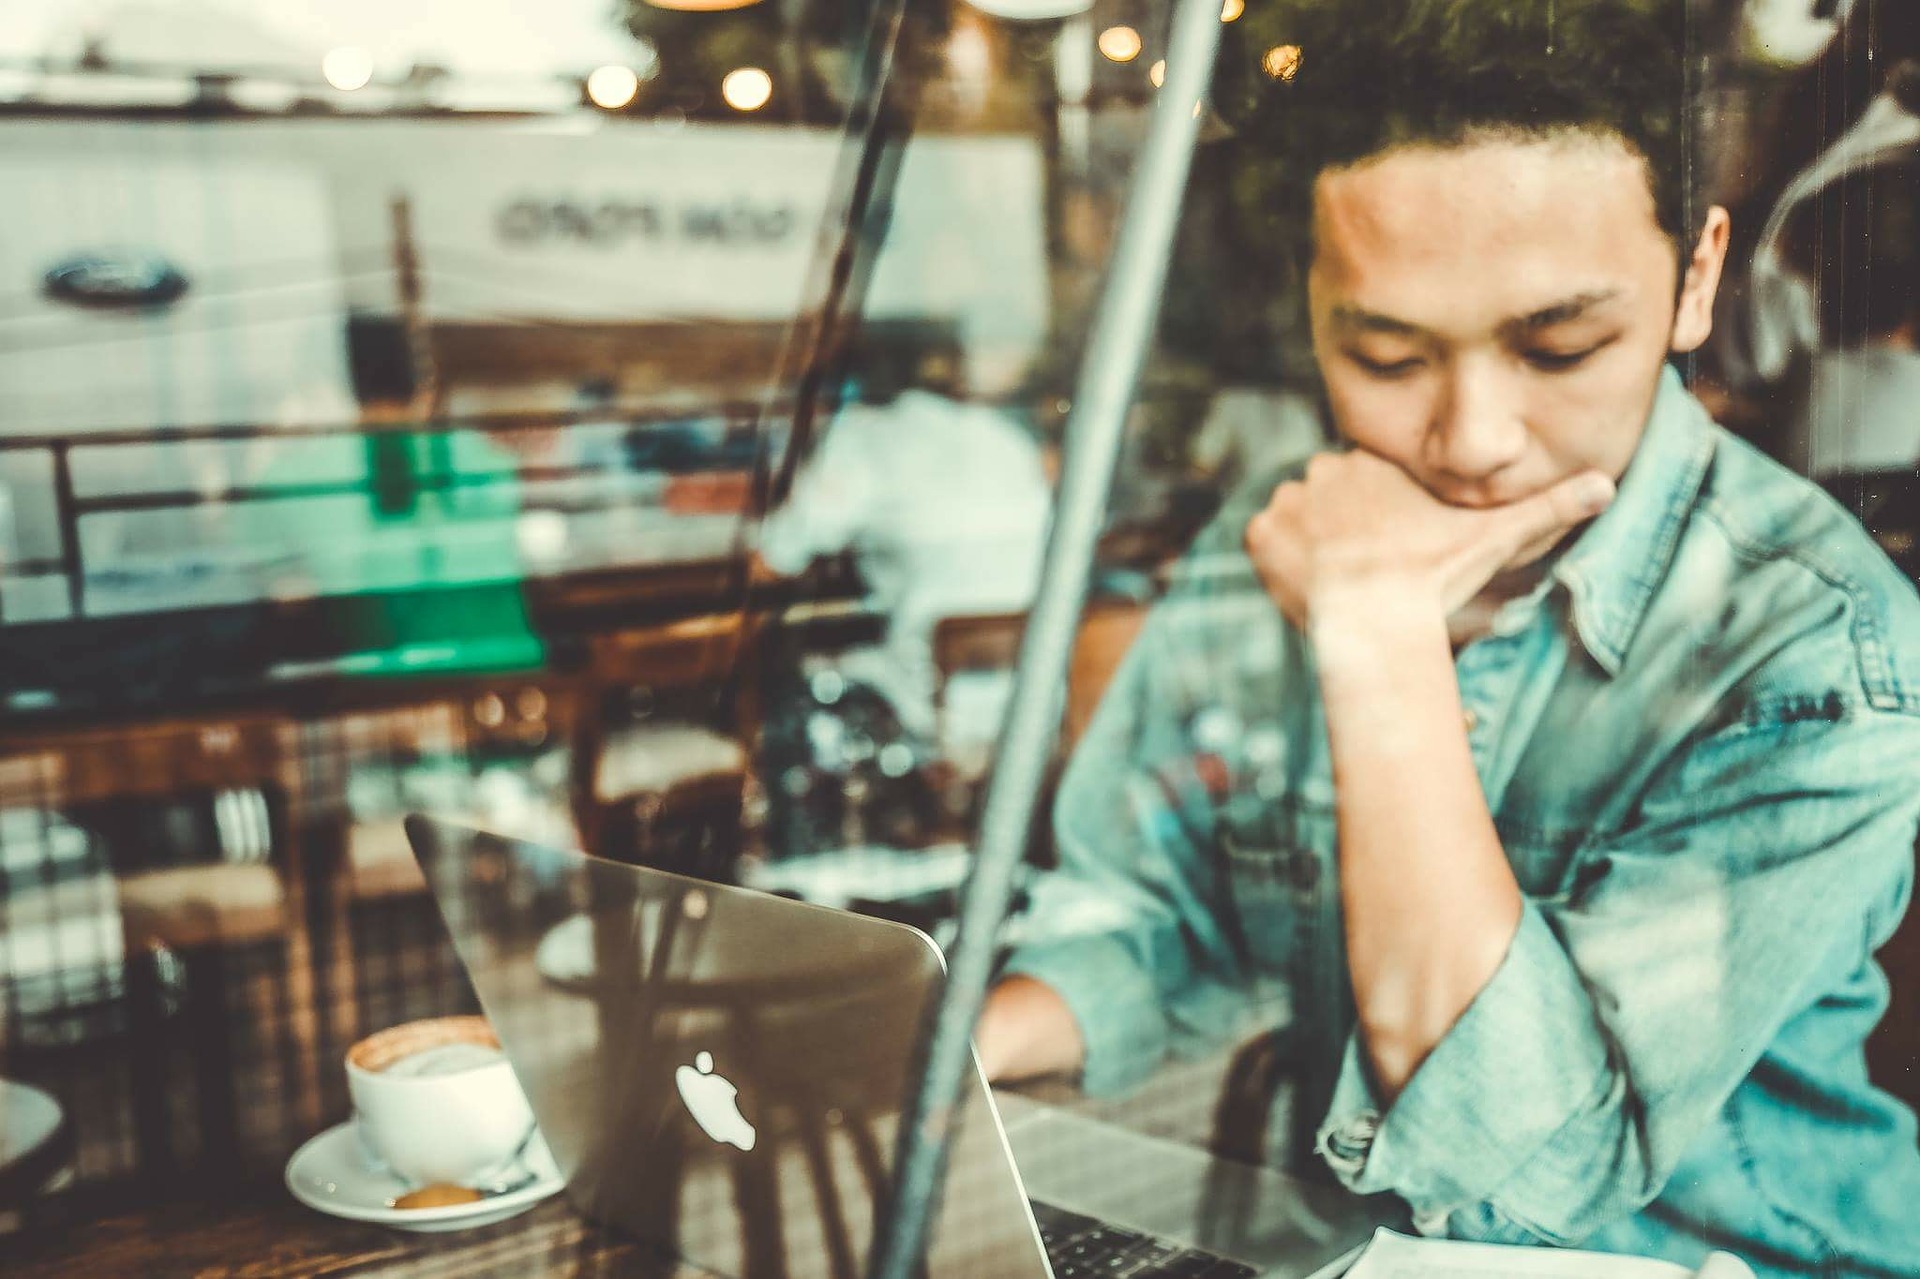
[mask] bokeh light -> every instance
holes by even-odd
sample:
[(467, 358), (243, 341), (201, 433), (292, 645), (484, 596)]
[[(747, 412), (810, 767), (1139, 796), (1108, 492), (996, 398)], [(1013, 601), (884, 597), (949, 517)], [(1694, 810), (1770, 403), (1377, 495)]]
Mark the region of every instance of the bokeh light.
[(742, 67), (729, 72), (722, 82), (721, 89), (723, 99), (734, 109), (744, 112), (757, 110), (766, 105), (772, 96), (773, 82), (768, 72), (758, 67)]
[(597, 68), (587, 77), (586, 88), (588, 96), (595, 105), (608, 110), (620, 109), (631, 103), (638, 93), (639, 77), (631, 67), (617, 65), (606, 65)]
[(1097, 38), (1097, 46), (1102, 54), (1115, 63), (1126, 63), (1139, 56), (1144, 45), (1138, 32), (1130, 26), (1119, 25), (1104, 29)]
[(1293, 45), (1282, 45), (1269, 48), (1262, 57), (1262, 69), (1271, 77), (1287, 81), (1294, 79), (1300, 69), (1302, 58), (1301, 47)]
[(371, 81), (374, 67), (372, 56), (367, 49), (357, 46), (343, 46), (327, 51), (322, 60), (322, 74), (334, 89), (350, 92), (364, 87)]

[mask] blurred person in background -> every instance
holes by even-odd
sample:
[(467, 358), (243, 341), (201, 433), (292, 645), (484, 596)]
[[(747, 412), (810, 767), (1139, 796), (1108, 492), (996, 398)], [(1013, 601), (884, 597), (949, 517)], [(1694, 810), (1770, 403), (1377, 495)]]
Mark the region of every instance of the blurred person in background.
[(1920, 204), (1920, 160), (1870, 170), (1830, 187), (1803, 212), (1802, 270), (1818, 281), (1823, 347), (1812, 354), (1804, 411), (1786, 438), (1786, 459), (1804, 474), (1823, 480), (1862, 472), (1912, 470), (1920, 460)]
[(1038, 436), (1004, 410), (915, 387), (881, 403), (851, 403), (834, 418), (819, 446), (803, 465), (786, 500), (766, 518), (758, 533), (757, 556), (769, 571), (782, 576), (797, 574), (817, 558), (852, 551), (867, 587), (870, 606), (887, 620), (883, 644), (843, 654), (838, 663), (842, 676), (881, 691), (910, 732), (931, 736), (935, 732), (932, 630), (941, 619), (1025, 611), (1034, 596), (1051, 509), (1051, 489)]
[(1397, 1195), (1427, 1235), (1650, 1255), (1692, 1265), (1725, 1248), (1765, 1276), (1912, 1275), (1920, 1250), (1920, 1156), (1912, 1111), (1869, 1081), (1862, 1045), (1888, 1001), (1874, 952), (1898, 926), (1909, 894), (1920, 792), (1920, 600), (1853, 520), (1820, 491), (1715, 425), (1668, 364), (1706, 341), (1730, 234), (1728, 214), (1691, 191), (1694, 49), (1681, 0), (1287, 0), (1243, 17), (1246, 76), (1227, 52), (1215, 95), (1267, 163), (1271, 242), (1305, 248), (1295, 267), (1332, 423), (1346, 447), (1243, 489), (1194, 547), (1109, 690), (1070, 767), (1054, 811), (1061, 867), (1037, 889), (1033, 919), (1059, 923), (1015, 952), (977, 1028), (981, 1063), (998, 1080), (1071, 1071), (1095, 1094), (1137, 1086), (1165, 1055), (1246, 1032), (1253, 992), (1279, 984), (1292, 1008), (1303, 1107), (1324, 1164), (1354, 1191)]
[[(921, 370), (917, 385), (878, 402), (852, 402), (839, 412), (799, 471), (788, 496), (757, 530), (756, 571), (783, 577), (800, 573), (817, 559), (850, 551), (867, 589), (867, 604), (885, 626), (881, 642), (792, 660), (773, 673), (759, 748), (759, 774), (767, 780), (773, 852), (785, 857), (873, 843), (919, 845), (949, 807), (983, 767), (1011, 688), (1010, 672), (969, 672), (950, 681), (937, 715), (934, 629), (944, 619), (1019, 613), (1031, 606), (1051, 512), (1051, 484), (1039, 437), (1006, 410), (965, 400), (942, 383), (937, 361)], [(926, 771), (938, 760), (943, 782)]]

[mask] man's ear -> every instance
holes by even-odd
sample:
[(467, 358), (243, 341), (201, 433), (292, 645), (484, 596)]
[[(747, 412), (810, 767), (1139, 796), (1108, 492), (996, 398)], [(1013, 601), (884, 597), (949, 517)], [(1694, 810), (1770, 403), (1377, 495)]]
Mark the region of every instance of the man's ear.
[(1730, 215), (1724, 207), (1714, 205), (1707, 213), (1704, 226), (1686, 269), (1681, 286), (1670, 348), (1675, 353), (1688, 353), (1699, 348), (1711, 334), (1713, 306), (1722, 275), (1730, 240)]

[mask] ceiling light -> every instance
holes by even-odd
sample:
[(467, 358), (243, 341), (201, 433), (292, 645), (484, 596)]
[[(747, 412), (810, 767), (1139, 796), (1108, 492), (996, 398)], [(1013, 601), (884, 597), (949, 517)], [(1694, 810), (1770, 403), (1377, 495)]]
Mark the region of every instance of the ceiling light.
[(328, 51), (322, 59), (322, 74), (332, 87), (345, 93), (363, 88), (371, 81), (374, 69), (372, 56), (365, 48), (354, 46), (343, 46)]

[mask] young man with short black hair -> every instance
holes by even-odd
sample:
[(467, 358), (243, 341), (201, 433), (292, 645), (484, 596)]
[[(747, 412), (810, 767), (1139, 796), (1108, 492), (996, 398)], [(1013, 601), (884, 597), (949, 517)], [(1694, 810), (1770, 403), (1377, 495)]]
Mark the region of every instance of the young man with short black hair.
[(1231, 503), (1184, 564), (1077, 751), (1055, 811), (1063, 867), (1038, 892), (1036, 918), (1072, 922), (1017, 953), (979, 1025), (981, 1059), (996, 1078), (1079, 1069), (1089, 1091), (1129, 1087), (1180, 1041), (1232, 1033), (1254, 982), (1277, 977), (1326, 1036), (1337, 1077), (1318, 1132), (1320, 1155), (1354, 1189), (1402, 1196), (1421, 1231), (1476, 1240), (1562, 1244), (1699, 1262), (1712, 1247), (1736, 1252), (1762, 1275), (1920, 1275), (1920, 1157), (1912, 1112), (1869, 1084), (1861, 1045), (1886, 1005), (1874, 954), (1905, 910), (1920, 803), (1920, 600), (1843, 509), (1714, 425), (1667, 364), (1705, 341), (1728, 242), (1728, 216), (1687, 196), (1690, 55), (1679, 0), (1282, 0), (1271, 23), (1302, 55), (1258, 117), (1288, 178), (1270, 207), (1312, 226), (1305, 289), (1324, 396), (1345, 448)]

